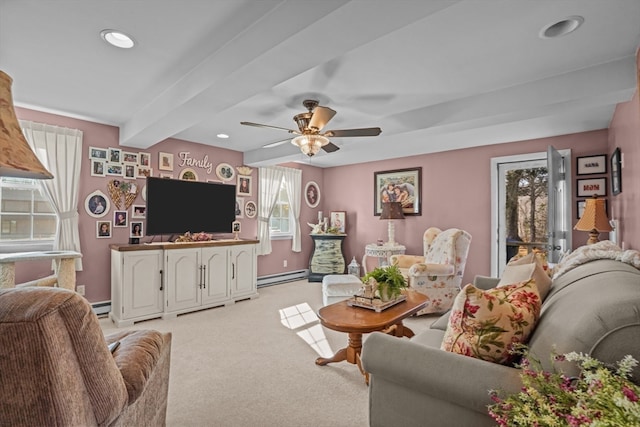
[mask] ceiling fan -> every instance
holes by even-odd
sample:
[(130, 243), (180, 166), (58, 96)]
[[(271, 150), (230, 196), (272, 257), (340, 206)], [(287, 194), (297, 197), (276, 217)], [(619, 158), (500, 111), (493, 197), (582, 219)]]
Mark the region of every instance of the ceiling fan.
[[(292, 134), (298, 135), (291, 140), (291, 143), (299, 147), (304, 154), (310, 157), (317, 154), (321, 148), (326, 152), (332, 152), (337, 151), (340, 147), (330, 142), (329, 137), (351, 137), (374, 136), (380, 135), (381, 131), (380, 127), (355, 129), (333, 130), (321, 131), (337, 112), (329, 107), (319, 106), (318, 100), (304, 100), (303, 105), (308, 111), (304, 113), (297, 114), (293, 118), (298, 127), (298, 130), (289, 129), (281, 127), (242, 121), (242, 125), (277, 129), (285, 131)], [(263, 148), (268, 148), (277, 146), (290, 140), (285, 140), (265, 145)]]

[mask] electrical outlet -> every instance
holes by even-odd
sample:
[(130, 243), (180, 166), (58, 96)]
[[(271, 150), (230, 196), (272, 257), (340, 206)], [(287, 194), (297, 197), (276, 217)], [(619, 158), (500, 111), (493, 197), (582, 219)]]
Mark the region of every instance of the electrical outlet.
[(79, 295), (84, 296), (85, 294), (85, 285), (77, 285), (76, 287), (76, 291)]
[(284, 260), (283, 263), (283, 267), (287, 267), (287, 260)]

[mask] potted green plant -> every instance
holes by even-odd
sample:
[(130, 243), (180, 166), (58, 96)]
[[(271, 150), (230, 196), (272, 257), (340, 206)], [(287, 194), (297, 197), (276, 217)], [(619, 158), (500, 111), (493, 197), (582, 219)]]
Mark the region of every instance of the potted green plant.
[(408, 287), (408, 284), (397, 265), (394, 265), (386, 267), (377, 267), (368, 273), (361, 279), (364, 284), (369, 284), (371, 278), (376, 282), (377, 293), (381, 300), (386, 302), (398, 298), (401, 294), (402, 290)]

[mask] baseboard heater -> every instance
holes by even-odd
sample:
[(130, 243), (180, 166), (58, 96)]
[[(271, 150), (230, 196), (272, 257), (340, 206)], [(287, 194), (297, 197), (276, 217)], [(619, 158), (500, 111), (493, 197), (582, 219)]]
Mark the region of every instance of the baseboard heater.
[(108, 315), (108, 314), (111, 310), (111, 304), (110, 300), (105, 302), (92, 303), (92, 308), (95, 314), (99, 317)]
[(308, 269), (303, 269), (305, 270), (300, 270), (277, 274), (258, 277), (257, 282), (257, 287), (259, 288), (273, 285), (302, 279), (307, 278), (309, 273)]

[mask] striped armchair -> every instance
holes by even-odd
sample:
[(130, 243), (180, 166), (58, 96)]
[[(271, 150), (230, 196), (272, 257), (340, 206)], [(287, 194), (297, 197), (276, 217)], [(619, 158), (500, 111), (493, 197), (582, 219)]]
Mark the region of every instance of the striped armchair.
[(426, 295), (428, 299), (428, 305), (417, 314), (442, 313), (450, 308), (460, 288), (472, 235), (463, 230), (453, 228), (443, 231), (435, 227), (431, 227), (425, 231), (423, 238), (424, 256), (406, 255), (395, 255), (391, 257), (391, 263), (398, 266), (406, 277), (411, 288)]

